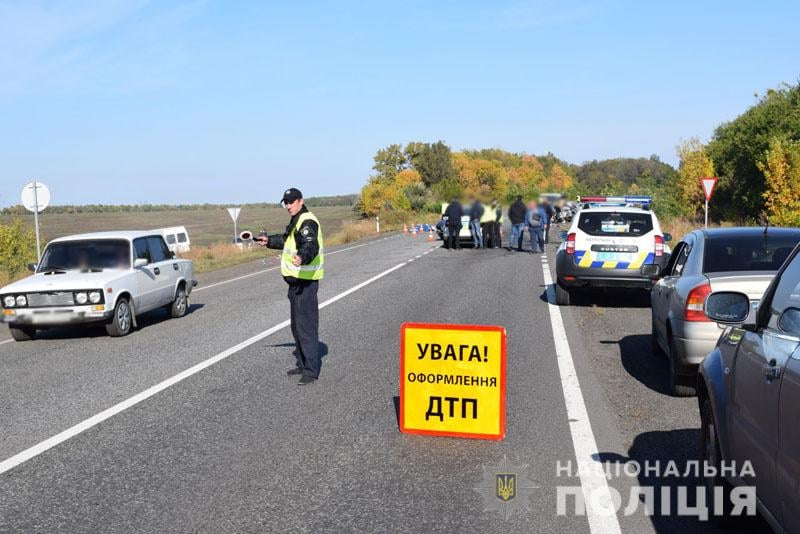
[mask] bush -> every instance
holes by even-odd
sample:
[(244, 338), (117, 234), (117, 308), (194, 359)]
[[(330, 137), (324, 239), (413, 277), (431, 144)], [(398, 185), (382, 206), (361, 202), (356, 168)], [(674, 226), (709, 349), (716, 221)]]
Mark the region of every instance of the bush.
[(34, 232), (24, 229), (21, 219), (15, 219), (9, 224), (0, 224), (0, 286), (21, 277), (27, 272), (27, 263), (36, 261), (36, 240)]

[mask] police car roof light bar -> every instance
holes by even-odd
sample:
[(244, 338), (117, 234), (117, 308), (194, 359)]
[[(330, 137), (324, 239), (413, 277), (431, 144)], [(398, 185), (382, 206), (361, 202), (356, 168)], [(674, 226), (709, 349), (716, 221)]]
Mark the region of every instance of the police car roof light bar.
[(604, 204), (611, 205), (622, 205), (637, 204), (645, 206), (649, 206), (652, 202), (652, 197), (648, 196), (578, 196), (578, 203)]

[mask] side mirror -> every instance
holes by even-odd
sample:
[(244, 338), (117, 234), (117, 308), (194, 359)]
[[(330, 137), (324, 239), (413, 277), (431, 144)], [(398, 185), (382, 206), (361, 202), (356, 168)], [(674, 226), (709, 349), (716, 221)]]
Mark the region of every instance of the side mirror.
[(644, 264), (640, 269), (640, 273), (644, 276), (648, 277), (652, 279), (656, 279), (661, 277), (661, 266), (658, 264)]
[(713, 293), (707, 297), (704, 306), (704, 312), (709, 319), (718, 323), (727, 324), (741, 324), (748, 318), (751, 308), (749, 298), (744, 293), (723, 291)]
[(35, 272), (38, 266), (38, 264), (36, 263), (28, 263), (27, 266), (28, 270), (32, 272)]
[(778, 321), (778, 325), (781, 330), (789, 334), (800, 337), (800, 309), (793, 307), (791, 307), (784, 310), (780, 316)]
[(566, 240), (568, 236), (568, 232), (563, 230), (558, 233), (559, 240), (560, 238), (562, 241)]
[(663, 233), (663, 238), (665, 242), (669, 242), (672, 241), (672, 235), (669, 233)]
[(148, 265), (148, 261), (146, 259), (142, 258), (136, 258), (133, 264), (133, 268), (136, 269), (144, 267)]

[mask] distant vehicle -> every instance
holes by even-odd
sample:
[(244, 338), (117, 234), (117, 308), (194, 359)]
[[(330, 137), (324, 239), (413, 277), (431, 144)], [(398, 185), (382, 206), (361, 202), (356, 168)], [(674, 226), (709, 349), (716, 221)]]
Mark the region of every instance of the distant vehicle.
[(547, 201), (554, 209), (563, 207), (566, 201), (566, 195), (562, 193), (551, 192), (549, 193), (543, 193), (539, 195), (538, 202), (541, 203)]
[[(734, 291), (713, 292), (705, 301), (704, 310), (707, 317), (728, 327), (711, 353), (702, 362), (697, 383), (701, 425), (703, 459), (710, 469), (703, 469), (709, 498), (716, 490), (728, 495), (735, 486), (754, 486), (758, 511), (776, 532), (800, 532), (800, 494), (797, 489), (800, 475), (800, 368), (800, 247), (796, 247), (767, 288), (755, 314), (751, 313), (752, 304), (745, 293)], [(751, 472), (742, 472), (744, 465), (753, 466)], [(735, 469), (723, 469), (724, 464)]]
[(655, 213), (641, 208), (608, 206), (596, 206), (582, 209), (576, 213), (568, 231), (561, 232), (562, 242), (556, 253), (556, 302), (560, 305), (569, 305), (573, 294), (590, 287), (639, 288), (648, 289), (654, 284), (654, 280), (640, 271), (642, 265), (651, 264), (664, 265), (668, 259), (670, 250), (667, 243), (672, 237), (667, 233), (663, 233)]
[[(459, 241), (463, 244), (472, 244), (472, 235), (469, 228), (470, 218), (470, 210), (469, 206), (462, 206), (461, 228), (459, 234)], [(444, 213), (448, 205), (447, 203), (442, 203), (441, 211), (443, 215), (439, 222), (436, 225), (436, 229), (439, 239), (446, 240), (448, 236), (447, 221)]]
[(152, 231), (129, 231), (82, 234), (64, 237), (51, 241), (44, 251), (40, 265), (31, 264), (32, 276), (0, 288), (0, 299), (3, 309), (3, 322), (8, 323), (13, 338), (17, 341), (27, 341), (35, 338), (38, 329), (75, 323), (104, 323), (108, 334), (115, 337), (127, 335), (136, 324), (136, 316), (163, 306), (173, 318), (182, 317), (188, 309), (188, 298), (196, 283), (193, 278), (193, 264), (191, 260), (177, 259), (161, 236)]
[(191, 243), (186, 228), (183, 226), (178, 226), (174, 227), (170, 227), (152, 230), (163, 237), (171, 251), (177, 253), (184, 253), (190, 251), (190, 247)]
[(670, 381), (672, 393), (679, 396), (694, 395), (697, 367), (715, 346), (721, 332), (717, 324), (709, 319), (704, 312), (703, 305), (708, 295), (721, 291), (735, 290), (746, 294), (753, 305), (757, 304), (775, 274), (800, 240), (800, 228), (729, 228), (699, 229), (688, 234), (674, 247), (670, 260), (658, 274), (660, 278), (651, 291), (652, 342), (655, 351), (667, 353), (670, 361)]

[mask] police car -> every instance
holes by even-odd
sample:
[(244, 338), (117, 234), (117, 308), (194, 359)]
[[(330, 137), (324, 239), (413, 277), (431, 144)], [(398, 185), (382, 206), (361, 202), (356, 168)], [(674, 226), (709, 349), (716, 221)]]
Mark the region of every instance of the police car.
[(647, 264), (658, 264), (662, 266), (668, 261), (670, 235), (663, 233), (655, 213), (649, 210), (652, 201), (651, 197), (625, 196), (621, 197), (579, 197), (578, 201), (583, 207), (575, 215), (568, 231), (560, 233), (563, 240), (556, 253), (556, 302), (560, 305), (568, 305), (574, 293), (588, 287), (650, 288), (654, 282), (650, 276), (642, 274), (641, 267)]

